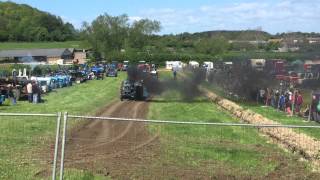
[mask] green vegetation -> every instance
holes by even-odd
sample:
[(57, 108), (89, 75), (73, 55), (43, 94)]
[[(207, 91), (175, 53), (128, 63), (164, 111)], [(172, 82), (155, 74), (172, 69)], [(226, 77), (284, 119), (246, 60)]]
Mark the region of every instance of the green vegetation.
[(77, 32), (71, 23), (64, 23), (61, 18), (46, 12), (43, 12), (24, 4), (19, 5), (12, 2), (0, 2), (0, 42), (7, 41), (28, 41), (26, 42), (35, 41), (59, 41), (72, 40), (76, 39)]
[(64, 42), (1, 42), (0, 45), (0, 50), (13, 49), (36, 49), (41, 48), (45, 49), (54, 48), (85, 48), (87, 47), (83, 45), (81, 41), (66, 41)]
[(142, 49), (148, 42), (148, 38), (152, 33), (160, 31), (160, 22), (156, 21), (152, 21), (148, 19), (143, 19), (138, 21), (134, 21), (131, 25), (129, 22), (129, 18), (126, 14), (119, 16), (111, 16), (107, 14), (98, 16), (91, 24), (87, 23), (84, 23), (83, 31), (81, 33), (82, 38), (93, 48), (94, 53), (93, 55), (96, 60), (103, 58), (111, 58), (111, 60), (113, 56), (120, 56), (124, 51), (122, 50), (138, 49)]
[[(52, 149), (51, 145), (54, 144), (54, 137), (56, 125), (56, 118), (30, 117), (0, 117), (0, 150), (0, 179), (34, 179), (41, 178), (41, 171), (49, 169), (48, 164), (45, 160), (52, 158)], [(122, 72), (118, 78), (107, 78), (104, 80), (94, 80), (83, 84), (77, 85), (67, 88), (60, 89), (43, 97), (45, 102), (41, 104), (31, 104), (19, 101), (16, 106), (0, 106), (0, 112), (29, 113), (45, 113), (68, 112), (72, 114), (88, 115), (96, 113), (99, 108), (109, 103), (118, 97), (118, 88), (122, 79), (126, 76)], [(73, 171), (69, 174), (78, 174)], [(87, 176), (87, 173), (78, 173)], [(77, 176), (74, 180), (81, 177)]]
[[(218, 174), (224, 177), (242, 177), (245, 179), (249, 177), (258, 179), (262, 178), (266, 178), (268, 174), (272, 174), (282, 164), (287, 164), (288, 172), (282, 172), (283, 177), (286, 177), (298, 169), (302, 170), (301, 174), (296, 175), (300, 177), (311, 174), (310, 170), (305, 163), (297, 161), (297, 157), (288, 153), (284, 152), (275, 145), (267, 143), (267, 139), (258, 135), (257, 130), (253, 128), (235, 127), (206, 126), (202, 125), (167, 125), (155, 125), (151, 126), (151, 131), (160, 135), (160, 140), (162, 147), (161, 154), (158, 161), (151, 167), (160, 168), (165, 163), (167, 168), (184, 170), (185, 169), (197, 169), (196, 173), (200, 176), (203, 174), (210, 175), (217, 178)], [(156, 98), (154, 103), (153, 101), (149, 110), (149, 118), (154, 119), (183, 121), (206, 122), (240, 122), (213, 103), (202, 98), (195, 99), (193, 102), (184, 102), (181, 98), (179, 93), (174, 91), (169, 91)]]

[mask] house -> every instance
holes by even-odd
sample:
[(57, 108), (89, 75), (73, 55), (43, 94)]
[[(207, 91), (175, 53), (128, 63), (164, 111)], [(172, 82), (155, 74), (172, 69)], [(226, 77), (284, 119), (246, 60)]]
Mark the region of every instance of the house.
[(74, 55), (74, 60), (78, 62), (80, 64), (85, 64), (87, 61), (87, 50), (84, 49), (82, 50), (75, 49), (73, 53)]
[(61, 48), (57, 49), (32, 49), (12, 50), (4, 50), (0, 51), (0, 60), (14, 60), (14, 62), (27, 63), (38, 63), (53, 64), (57, 64), (59, 59), (59, 63), (61, 63), (61, 59), (65, 60), (65, 61), (74, 59), (73, 58), (73, 54), (69, 49), (65, 48)]
[(320, 38), (319, 37), (315, 37), (313, 38), (307, 38), (308, 43), (311, 44), (320, 44)]

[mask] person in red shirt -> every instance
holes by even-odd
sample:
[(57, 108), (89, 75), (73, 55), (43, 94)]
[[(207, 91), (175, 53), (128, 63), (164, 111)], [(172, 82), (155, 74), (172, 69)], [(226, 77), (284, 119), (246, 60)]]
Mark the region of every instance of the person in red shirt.
[(298, 91), (296, 96), (295, 99), (296, 97), (295, 104), (295, 112), (298, 113), (300, 112), (303, 102), (303, 98), (301, 93), (302, 92)]

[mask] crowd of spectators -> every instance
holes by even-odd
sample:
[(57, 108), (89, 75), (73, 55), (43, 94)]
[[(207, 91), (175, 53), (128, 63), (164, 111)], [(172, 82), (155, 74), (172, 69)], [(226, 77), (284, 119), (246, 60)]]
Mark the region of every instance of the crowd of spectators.
[(302, 94), (300, 90), (289, 90), (283, 91), (275, 90), (268, 88), (264, 88), (266, 89), (262, 89), (258, 90), (257, 95), (257, 99), (256, 99), (258, 103), (262, 103), (266, 106), (270, 106), (274, 108), (285, 112), (289, 115), (300, 114), (303, 102), (303, 98)]

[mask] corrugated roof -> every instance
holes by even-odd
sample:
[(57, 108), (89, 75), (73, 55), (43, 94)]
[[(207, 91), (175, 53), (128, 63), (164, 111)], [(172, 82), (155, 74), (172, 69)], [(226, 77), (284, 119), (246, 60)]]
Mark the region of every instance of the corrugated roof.
[(0, 58), (6, 58), (17, 57), (40, 56), (44, 56), (49, 57), (58, 56), (69, 55), (72, 53), (66, 48), (62, 48), (60, 49), (33, 49), (15, 50), (1, 50), (0, 53)]

